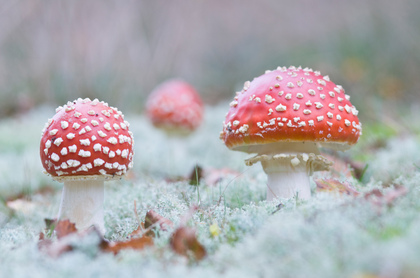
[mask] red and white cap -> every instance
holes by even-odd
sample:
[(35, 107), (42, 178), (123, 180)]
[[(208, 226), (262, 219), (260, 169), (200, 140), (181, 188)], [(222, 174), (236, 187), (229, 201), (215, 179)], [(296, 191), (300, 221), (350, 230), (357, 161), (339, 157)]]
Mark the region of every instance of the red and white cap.
[(311, 69), (292, 66), (288, 68), (280, 67), (273, 71), (269, 71), (253, 80), (245, 82), (243, 89), (238, 93), (230, 104), (230, 108), (226, 116), (223, 129), (220, 136), (228, 148), (248, 152), (254, 152), (254, 146), (271, 143), (284, 142), (313, 142), (339, 150), (345, 150), (357, 142), (361, 133), (361, 124), (358, 119), (358, 112), (341, 86), (330, 81), (329, 77)]
[(80, 98), (56, 109), (56, 113), (53, 118), (49, 119), (43, 131), (40, 146), (40, 153), (41, 161), (47, 173), (51, 175), (55, 180), (72, 180), (107, 179), (121, 178), (133, 165), (133, 135), (129, 130), (129, 123), (124, 120), (124, 115), (114, 107), (110, 107), (102, 101)]
[(196, 90), (189, 84), (184, 81), (177, 79), (172, 79), (165, 82), (152, 91), (146, 103), (146, 112), (155, 127), (161, 128), (169, 132), (186, 133), (193, 131), (202, 123), (204, 106), (200, 97)]

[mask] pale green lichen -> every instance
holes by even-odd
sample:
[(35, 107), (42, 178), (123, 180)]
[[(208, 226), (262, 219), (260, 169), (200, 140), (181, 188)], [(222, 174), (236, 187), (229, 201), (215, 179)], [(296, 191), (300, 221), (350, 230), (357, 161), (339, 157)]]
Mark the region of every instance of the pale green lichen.
[[(403, 147), (393, 140), (369, 162), (369, 183), (355, 185), (362, 192), (378, 189), (385, 194), (394, 191), (392, 184), (405, 186), (409, 193), (399, 197), (389, 205), (378, 206), (366, 201), (363, 197), (339, 196), (326, 193), (314, 193), (311, 200), (304, 202), (294, 199), (265, 202), (266, 177), (259, 164), (247, 168), (243, 161), (248, 155), (228, 150), (218, 138), (226, 105), (207, 107), (205, 122), (197, 132), (185, 140), (173, 140), (151, 126), (144, 117), (126, 115), (136, 140), (133, 176), (131, 180), (107, 182), (105, 188), (105, 211), (106, 237), (111, 240), (124, 240), (144, 219), (146, 212), (151, 209), (174, 222), (174, 227), (166, 231), (159, 231), (153, 248), (137, 251), (125, 250), (116, 256), (98, 251), (98, 237), (94, 235), (80, 239), (75, 237), (70, 240), (73, 251), (54, 259), (37, 249), (38, 236), (45, 226), (43, 218), (53, 218), (57, 215), (60, 196), (59, 190), (49, 194), (34, 194), (46, 184), (57, 190), (62, 185), (43, 175), (38, 156), (39, 131), (48, 115), (43, 109), (39, 111), (42, 115), (21, 120), (0, 122), (0, 128), (9, 139), (18, 136), (25, 126), (38, 127), (29, 129), (21, 143), (14, 143), (2, 138), (12, 149), (19, 149), (19, 156), (5, 148), (1, 149), (0, 164), (4, 166), (1, 170), (0, 196), (5, 200), (23, 192), (25, 202), (15, 204), (15, 210), (10, 210), (3, 201), (0, 205), (0, 277), (196, 277), (350, 277), (363, 274), (372, 274), (395, 277), (418, 272), (420, 257), (420, 204), (419, 169), (412, 165), (418, 162), (418, 141), (408, 138)], [(168, 243), (173, 232), (194, 205), (199, 206), (185, 223), (196, 229), (198, 238), (209, 254), (203, 261), (194, 264), (170, 250)], [(223, 175), (219, 182), (211, 186), (202, 183), (197, 186), (190, 186), (187, 180), (177, 181), (176, 176), (188, 176), (197, 162), (205, 169), (230, 168), (232, 173)], [(210, 227), (216, 223), (219, 229), (217, 234), (211, 232)], [(179, 148), (175, 152), (170, 145)], [(391, 187), (383, 188), (385, 182)], [(351, 183), (358, 183), (354, 178)]]

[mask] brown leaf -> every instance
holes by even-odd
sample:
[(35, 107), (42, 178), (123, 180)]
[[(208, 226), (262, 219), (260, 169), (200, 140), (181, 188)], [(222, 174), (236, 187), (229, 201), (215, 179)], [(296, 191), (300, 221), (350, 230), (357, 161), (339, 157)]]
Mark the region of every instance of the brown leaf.
[(381, 207), (384, 205), (388, 206), (392, 206), (395, 200), (407, 194), (408, 193), (408, 189), (406, 187), (402, 186), (394, 186), (396, 187), (384, 193), (378, 189), (374, 189), (364, 194), (364, 199), (369, 201), (375, 205)]
[(67, 220), (63, 220), (59, 221), (58, 222), (55, 227), (55, 231), (58, 239), (60, 239), (70, 234), (77, 233), (77, 230), (75, 224), (66, 219)]
[(173, 222), (170, 220), (160, 215), (153, 210), (149, 210), (146, 214), (144, 223), (144, 227), (147, 229), (154, 226), (155, 225), (159, 224), (161, 230), (166, 231), (170, 228), (173, 227)]
[(128, 241), (118, 242), (108, 242), (104, 240), (101, 242), (100, 247), (104, 252), (111, 252), (115, 254), (115, 255), (119, 253), (121, 250), (126, 249), (132, 249), (139, 250), (143, 249), (148, 246), (152, 246), (153, 244), (153, 240), (151, 237), (147, 236), (141, 236), (143, 237), (134, 238)]
[(314, 180), (317, 186), (317, 191), (322, 192), (337, 192), (341, 194), (345, 194), (355, 196), (359, 195), (359, 193), (350, 183), (346, 182), (340, 182), (339, 180), (335, 179), (318, 179)]
[(176, 229), (171, 238), (170, 243), (171, 246), (174, 251), (179, 254), (188, 257), (192, 257), (197, 260), (203, 259), (206, 255), (206, 251), (204, 247), (198, 240), (194, 229), (189, 227), (181, 227)]

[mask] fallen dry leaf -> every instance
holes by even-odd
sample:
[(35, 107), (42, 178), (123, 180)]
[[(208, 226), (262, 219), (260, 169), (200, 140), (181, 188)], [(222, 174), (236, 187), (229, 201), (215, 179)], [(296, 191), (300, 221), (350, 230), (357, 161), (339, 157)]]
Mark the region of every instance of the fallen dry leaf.
[(345, 194), (355, 196), (359, 195), (359, 193), (350, 183), (346, 182), (340, 182), (339, 180), (335, 179), (316, 179), (315, 182), (317, 187), (317, 191), (322, 192), (336, 192), (341, 194)]
[(55, 226), (55, 231), (58, 239), (60, 239), (68, 235), (75, 233), (77, 233), (77, 230), (75, 224), (66, 219), (67, 220), (63, 220), (59, 221), (58, 222)]
[(395, 186), (394, 188), (384, 193), (378, 189), (374, 189), (364, 194), (364, 199), (369, 201), (375, 205), (379, 207), (381, 207), (384, 205), (388, 206), (392, 206), (395, 200), (407, 194), (408, 193), (408, 189), (406, 187), (402, 186)]
[(143, 237), (134, 238), (127, 241), (115, 242), (108, 242), (104, 240), (103, 239), (100, 245), (101, 250), (105, 252), (110, 252), (114, 253), (114, 255), (118, 254), (121, 250), (128, 249), (140, 250), (143, 249), (148, 246), (152, 246), (153, 244), (153, 240), (151, 237), (147, 236), (141, 236)]
[(194, 258), (195, 260), (199, 260), (203, 259), (206, 255), (206, 251), (203, 245), (197, 239), (195, 230), (192, 228), (184, 226), (186, 227), (181, 227), (175, 230), (171, 237), (170, 244), (173, 250), (177, 253), (181, 255), (185, 256), (189, 258)]
[(149, 210), (146, 214), (144, 224), (144, 226), (147, 230), (147, 228), (152, 227), (158, 224), (159, 225), (161, 230), (166, 231), (170, 228), (173, 227), (173, 222), (170, 220), (160, 215), (156, 212), (153, 210)]

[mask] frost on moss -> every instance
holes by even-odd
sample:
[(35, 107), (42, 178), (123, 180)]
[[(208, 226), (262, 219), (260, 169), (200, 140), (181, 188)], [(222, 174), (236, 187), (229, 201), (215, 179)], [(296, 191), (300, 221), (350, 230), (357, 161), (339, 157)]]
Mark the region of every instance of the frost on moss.
[[(38, 236), (44, 227), (44, 218), (54, 218), (58, 210), (61, 184), (52, 181), (42, 173), (38, 157), (39, 132), (49, 114), (41, 111), (42, 116), (29, 117), (24, 122), (12, 121), (13, 125), (21, 128), (27, 123), (38, 128), (28, 129), (27, 138), (8, 143), (12, 150), (18, 150), (19, 155), (1, 148), (0, 165), (6, 166), (0, 173), (2, 180), (0, 188), (0, 231), (0, 277), (132, 277), (136, 276), (149, 277), (354, 277), (371, 274), (396, 277), (420, 271), (418, 264), (420, 260), (420, 200), (420, 173), (417, 167), (419, 150), (416, 139), (406, 139), (403, 144), (395, 139), (390, 141), (387, 148), (379, 151), (369, 163), (370, 181), (362, 185), (351, 179), (361, 193), (360, 197), (314, 192), (313, 198), (306, 202), (293, 199), (265, 202), (266, 177), (259, 164), (247, 168), (243, 161), (248, 155), (229, 150), (217, 139), (226, 106), (207, 107), (205, 123), (196, 133), (184, 140), (173, 140), (151, 126), (143, 116), (125, 115), (136, 138), (134, 169), (127, 180), (107, 182), (105, 188), (105, 221), (108, 240), (124, 240), (144, 219), (146, 212), (152, 209), (175, 224), (165, 232), (157, 228), (154, 246), (141, 251), (125, 250), (116, 256), (98, 251), (98, 237), (72, 238), (73, 251), (54, 259), (37, 249)], [(207, 250), (207, 257), (199, 262), (192, 262), (172, 251), (168, 243), (174, 230), (182, 223), (196, 230), (198, 239)], [(222, 174), (213, 184), (207, 184), (204, 178), (198, 186), (191, 186), (186, 178), (196, 163), (205, 169), (232, 169)], [(409, 192), (387, 204), (364, 199), (363, 194), (375, 189), (385, 194), (393, 192), (396, 186), (405, 186)], [(0, 128), (11, 138), (19, 136), (20, 131), (6, 128), (11, 122), (0, 122)], [(47, 185), (52, 187), (53, 192), (46, 194), (37, 190)], [(12, 205), (5, 200), (15, 200), (21, 192), (26, 193)], [(17, 175), (11, 174), (13, 168)]]

